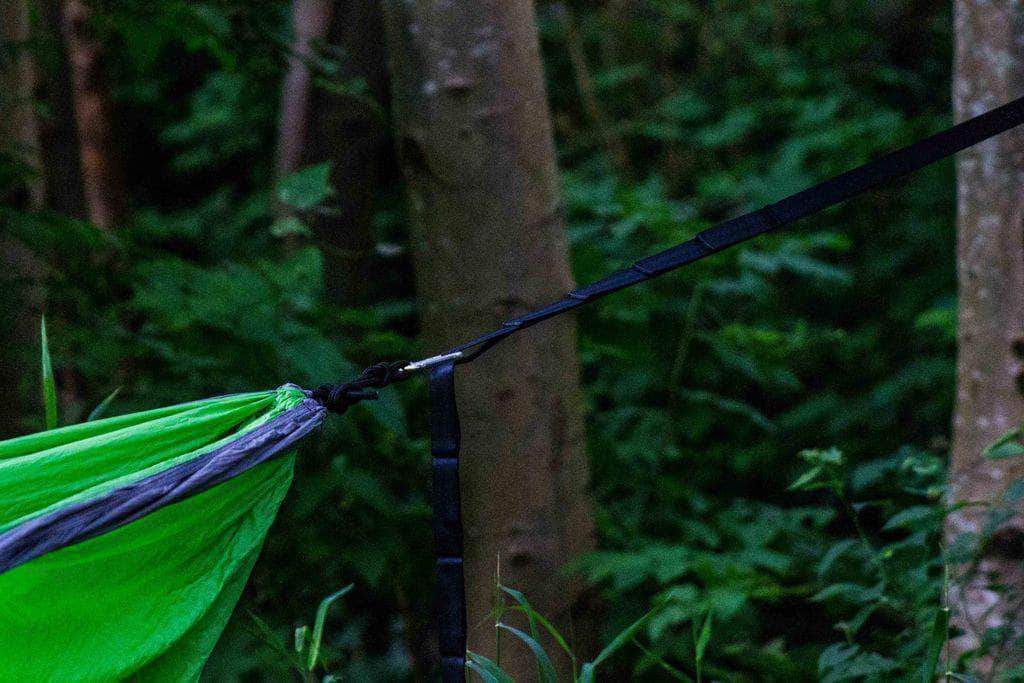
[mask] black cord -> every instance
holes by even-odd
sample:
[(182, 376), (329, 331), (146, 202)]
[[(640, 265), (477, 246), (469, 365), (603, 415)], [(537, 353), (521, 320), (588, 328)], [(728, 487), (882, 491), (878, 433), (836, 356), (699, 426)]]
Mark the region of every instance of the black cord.
[(407, 364), (406, 360), (388, 363), (378, 363), (367, 368), (355, 379), (344, 383), (319, 385), (310, 395), (332, 412), (342, 414), (351, 406), (364, 400), (375, 400), (380, 396), (374, 389), (383, 388), (402, 378), (402, 368)]

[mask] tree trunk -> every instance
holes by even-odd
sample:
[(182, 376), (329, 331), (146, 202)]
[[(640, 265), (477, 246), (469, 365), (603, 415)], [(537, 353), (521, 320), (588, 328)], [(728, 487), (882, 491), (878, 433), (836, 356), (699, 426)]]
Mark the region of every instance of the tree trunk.
[(35, 112), (35, 91), (37, 80), (37, 68), (27, 47), (31, 35), (28, 6), (24, 0), (9, 0), (0, 11), (0, 34), (5, 42), (11, 47), (10, 64), (3, 64), (4, 72), (0, 74), (4, 92), (0, 97), (0, 117), (7, 134), (0, 139), (1, 151), (9, 155), (26, 169), (23, 197), (8, 199), (31, 210), (42, 209), (45, 194), (42, 182), (38, 122)]
[(62, 37), (61, 0), (41, 0), (39, 4), (41, 29), (39, 38), (47, 43), (56, 58), (50, 62), (40, 62), (38, 99), (46, 104), (49, 114), (40, 118), (40, 148), (45, 200), (45, 205), (52, 210), (79, 219), (85, 219), (87, 215), (83, 185), (77, 129), (67, 47)]
[[(981, 453), (1005, 432), (1024, 423), (1024, 132), (1019, 128), (961, 154), (957, 164), (958, 194), (959, 358), (957, 372), (957, 402), (950, 470), (950, 494), (952, 502), (998, 502), (1009, 483), (1024, 477), (1023, 459), (987, 460)], [(951, 515), (947, 531), (950, 542), (964, 534), (987, 536), (972, 567), (956, 567), (951, 606), (957, 624), (965, 634), (952, 644), (956, 653), (976, 649), (987, 629), (1005, 629), (1005, 646), (997, 647), (978, 663), (987, 672), (1008, 661), (1012, 641), (1024, 631), (1024, 571), (1024, 518), (1019, 505), (991, 535), (985, 527), (990, 511), (970, 506)], [(957, 45), (954, 84), (956, 118), (967, 119), (1024, 94), (1024, 6), (1014, 0), (956, 0)]]
[[(441, 349), (560, 296), (572, 286), (559, 201), (559, 185), (532, 3), (528, 0), (433, 3), (387, 0), (384, 4), (400, 162), (407, 180), (424, 333), (431, 349)], [(592, 645), (592, 625), (581, 602), (581, 584), (561, 571), (568, 560), (594, 547), (594, 528), (588, 493), (574, 322), (560, 317), (527, 334), (518, 335), (478, 361), (457, 371), (464, 446), (462, 482), (470, 649), (492, 657), (495, 650), (493, 619), (489, 618), (499, 565), (502, 582), (522, 590), (542, 613), (575, 637), (584, 655)], [(537, 673), (532, 656), (520, 643), (503, 646), (502, 662), (517, 679), (530, 679)]]
[(127, 206), (123, 175), (115, 141), (112, 102), (102, 69), (103, 48), (89, 24), (91, 11), (85, 0), (63, 0), (61, 7), (61, 27), (70, 66), (75, 121), (77, 126), (80, 159), (87, 216), (92, 223), (104, 229), (111, 229), (121, 224), (125, 218)]
[[(41, 171), (39, 122), (35, 112), (35, 92), (38, 74), (35, 61), (28, 49), (31, 32), (28, 3), (24, 0), (9, 0), (0, 10), (0, 34), (11, 49), (11, 60), (0, 74), (3, 91), (0, 95), (0, 150), (24, 167), (25, 182), (15, 189), (12, 196), (1, 198), (6, 203), (32, 212), (43, 208), (45, 193)], [(38, 425), (25, 421), (25, 411), (11, 409), (26, 392), (28, 378), (37, 376), (26, 369), (38, 366), (38, 353), (31, 355), (24, 352), (36, 346), (42, 293), (38, 283), (42, 278), (42, 263), (24, 245), (10, 235), (0, 234), (0, 287), (6, 296), (0, 306), (0, 394), (8, 398), (7, 409), (0, 411), (0, 440)]]
[[(329, 299), (339, 305), (367, 304), (368, 286), (374, 262), (374, 243), (371, 228), (377, 193), (390, 151), (386, 123), (379, 103), (385, 99), (387, 86), (380, 7), (375, 0), (359, 0), (347, 2), (296, 0), (293, 6), (295, 43), (282, 98), (277, 167), (279, 178), (304, 166), (331, 161), (331, 182), (337, 193), (327, 206), (306, 217), (324, 251), (325, 286)], [(308, 61), (319, 41), (338, 63), (339, 72), (330, 75), (332, 88), (316, 88)], [(365, 83), (365, 92), (349, 93), (354, 81)]]
[(297, 170), (303, 165), (304, 150), (309, 137), (308, 130), (310, 123), (310, 103), (312, 96), (312, 72), (310, 61), (315, 55), (315, 46), (326, 38), (331, 19), (333, 0), (294, 0), (292, 6), (292, 26), (293, 38), (286, 76), (282, 89), (282, 98), (280, 110), (278, 146), (275, 165), (275, 177), (279, 179)]

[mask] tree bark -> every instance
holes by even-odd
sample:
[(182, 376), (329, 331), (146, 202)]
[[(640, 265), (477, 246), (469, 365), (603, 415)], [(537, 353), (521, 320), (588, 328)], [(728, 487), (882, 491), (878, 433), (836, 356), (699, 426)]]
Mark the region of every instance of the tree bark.
[[(949, 478), (951, 502), (998, 502), (1008, 484), (1024, 477), (1023, 459), (988, 460), (982, 451), (1007, 431), (1024, 423), (1024, 131), (1017, 129), (960, 154), (957, 165), (958, 199), (959, 355), (957, 373), (957, 402)], [(956, 567), (951, 602), (955, 621), (965, 634), (951, 645), (958, 654), (977, 648), (987, 629), (1006, 629), (1006, 643), (978, 662), (979, 669), (990, 672), (1008, 659), (1012, 641), (1024, 631), (1024, 571), (1024, 516), (1018, 503), (1010, 518), (992, 533), (985, 528), (990, 512), (975, 506), (959, 510), (950, 516), (947, 532), (951, 544), (964, 533), (985, 536), (972, 567)], [(1024, 94), (1024, 6), (1015, 0), (957, 0), (954, 99), (957, 119), (967, 119)]]
[[(380, 7), (375, 0), (359, 0), (348, 2), (296, 0), (293, 6), (295, 43), (282, 98), (277, 165), (278, 178), (311, 164), (331, 161), (331, 182), (337, 193), (326, 206), (306, 217), (324, 251), (325, 285), (329, 300), (339, 305), (365, 304), (368, 300), (370, 277), (374, 262), (374, 242), (371, 229), (377, 194), (390, 152), (388, 133), (379, 103), (385, 100), (387, 85)], [(315, 87), (309, 60), (320, 41), (337, 61), (338, 72), (329, 76), (336, 89)], [(366, 84), (365, 92), (354, 94), (346, 91), (357, 80)]]
[(112, 102), (103, 71), (103, 47), (90, 26), (91, 9), (84, 0), (63, 0), (61, 7), (61, 27), (70, 66), (75, 121), (77, 128), (81, 169), (88, 220), (101, 228), (109, 230), (121, 224), (126, 217), (127, 205), (123, 174), (114, 132)]
[(37, 68), (27, 47), (31, 35), (29, 9), (25, 0), (9, 0), (0, 11), (0, 31), (5, 42), (11, 47), (10, 64), (5, 64), (1, 80), (5, 91), (0, 97), (0, 116), (7, 133), (0, 142), (5, 152), (18, 161), (26, 170), (23, 198), (9, 198), (16, 203), (23, 205), (30, 210), (38, 210), (42, 208), (45, 196), (41, 173), (39, 126), (35, 111), (35, 92), (37, 81)]
[(77, 129), (67, 47), (62, 37), (61, 0), (40, 0), (40, 38), (48, 43), (56, 57), (51, 63), (41, 63), (38, 86), (38, 99), (46, 104), (49, 114), (40, 118), (40, 150), (46, 206), (55, 211), (79, 219), (85, 219), (87, 214), (83, 184)]
[[(388, 0), (384, 3), (400, 164), (407, 180), (424, 335), (431, 349), (441, 349), (559, 296), (573, 286), (559, 202), (559, 185), (532, 2), (526, 0), (432, 3)], [(515, 336), (493, 352), (457, 372), (463, 435), (462, 483), (470, 650), (494, 657), (495, 641), (491, 610), (499, 564), (502, 583), (521, 589), (540, 611), (574, 637), (585, 655), (592, 645), (592, 624), (583, 605), (580, 582), (561, 571), (568, 560), (594, 547), (594, 528), (588, 493), (574, 322), (560, 317), (527, 334)], [(502, 648), (502, 664), (518, 679), (530, 680), (537, 673), (531, 653), (516, 643)]]
[[(39, 122), (35, 113), (35, 101), (38, 73), (36, 63), (28, 49), (31, 30), (28, 3), (24, 0), (9, 0), (0, 10), (0, 34), (11, 49), (11, 60), (0, 74), (3, 91), (0, 95), (0, 125), (4, 133), (0, 139), (1, 150), (24, 167), (25, 181), (3, 202), (30, 211), (37, 211), (43, 207), (45, 196), (41, 165)], [(24, 412), (9, 408), (19, 402), (14, 397), (25, 397), (27, 378), (36, 376), (25, 371), (38, 362), (38, 354), (33, 358), (24, 351), (34, 346), (41, 306), (42, 293), (38, 283), (42, 278), (42, 264), (23, 244), (10, 235), (0, 234), (0, 287), (5, 294), (4, 303), (0, 304), (0, 357), (0, 394), (8, 398), (8, 408), (0, 411), (0, 439), (10, 437), (34, 425), (26, 422)]]
[(275, 167), (277, 180), (297, 170), (303, 165), (303, 155), (309, 137), (310, 109), (313, 74), (309, 62), (315, 55), (315, 46), (326, 38), (331, 20), (333, 0), (294, 0), (292, 6), (292, 24), (293, 40), (288, 62), (288, 68), (283, 86), (280, 112), (278, 145)]

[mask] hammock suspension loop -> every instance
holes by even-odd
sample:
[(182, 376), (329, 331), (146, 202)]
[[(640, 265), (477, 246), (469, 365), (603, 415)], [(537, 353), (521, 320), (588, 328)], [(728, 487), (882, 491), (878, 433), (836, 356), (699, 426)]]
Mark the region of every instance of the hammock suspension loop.
[(463, 538), (459, 470), (461, 436), (455, 396), (454, 377), (455, 360), (449, 359), (433, 367), (430, 372), (428, 388), (430, 404), (429, 425), (432, 460), (433, 487), (431, 492), (435, 546), (435, 594), (439, 650), (443, 683), (459, 683), (465, 680), (467, 628), (465, 586), (463, 566)]

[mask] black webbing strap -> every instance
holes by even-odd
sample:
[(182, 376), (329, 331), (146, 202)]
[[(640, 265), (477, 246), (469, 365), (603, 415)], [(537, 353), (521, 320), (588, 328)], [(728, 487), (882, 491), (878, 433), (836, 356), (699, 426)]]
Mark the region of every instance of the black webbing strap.
[(469, 362), (511, 334), (625, 288), (648, 280), (770, 231), (789, 225), (885, 183), (904, 176), (1024, 123), (1024, 97), (945, 130), (761, 209), (722, 223), (703, 231), (690, 240), (638, 261), (628, 268), (617, 271), (607, 277), (572, 291), (560, 300), (516, 318), (504, 322), (500, 328), (455, 347), (450, 353), (460, 353), (457, 363)]
[(429, 377), (429, 396), (430, 402), (429, 425), (432, 457), (433, 483), (432, 498), (436, 561), (436, 584), (435, 588), (439, 649), (443, 683), (454, 683), (464, 681), (467, 637), (463, 559), (463, 541), (459, 473), (460, 430), (454, 387), (454, 364), (450, 362), (432, 368)]
[(1024, 97), (751, 213), (711, 227), (687, 241), (643, 259), (596, 282), (575, 289), (560, 300), (503, 323), (500, 328), (458, 346), (447, 353), (412, 363), (375, 366), (350, 383), (320, 387), (318, 395), (327, 407), (339, 411), (360, 400), (376, 396), (369, 388), (380, 387), (406, 378), (419, 371), (430, 370), (430, 430), (433, 459), (433, 499), (436, 554), (438, 627), (444, 682), (463, 681), (466, 645), (466, 621), (458, 463), (460, 437), (453, 382), (454, 365), (471, 361), (508, 336), (547, 319), (681, 267), (762, 234), (796, 222), (878, 186), (908, 174), (1024, 123)]

